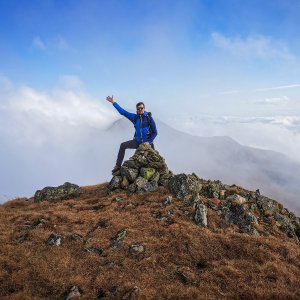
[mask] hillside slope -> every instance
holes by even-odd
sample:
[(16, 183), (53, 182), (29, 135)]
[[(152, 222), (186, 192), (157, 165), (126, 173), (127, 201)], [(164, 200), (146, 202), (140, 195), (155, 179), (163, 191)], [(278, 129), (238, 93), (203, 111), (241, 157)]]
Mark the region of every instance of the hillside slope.
[[(69, 299), (80, 294), (82, 299), (263, 299), (300, 299), (300, 246), (275, 226), (269, 224), (269, 234), (263, 227), (257, 226), (261, 236), (240, 233), (236, 225), (224, 223), (216, 211), (208, 206), (208, 224), (206, 228), (201, 227), (194, 222), (194, 208), (173, 197), (172, 201), (166, 202), (166, 196), (172, 196), (168, 188), (161, 186), (154, 192), (134, 194), (127, 192), (107, 192), (108, 182), (100, 185), (83, 187), (84, 193), (77, 197), (64, 200), (35, 202), (33, 198), (12, 200), (0, 206), (0, 243), (0, 295), (1, 299)], [(216, 203), (214, 199), (202, 198), (202, 201)], [(61, 239), (47, 239), (55, 233)]]

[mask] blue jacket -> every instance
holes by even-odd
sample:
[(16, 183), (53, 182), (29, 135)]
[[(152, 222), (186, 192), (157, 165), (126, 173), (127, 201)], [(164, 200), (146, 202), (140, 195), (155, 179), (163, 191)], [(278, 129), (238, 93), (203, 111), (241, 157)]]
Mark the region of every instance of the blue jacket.
[(148, 116), (148, 112), (145, 111), (142, 115), (140, 115), (128, 112), (121, 107), (120, 106), (120, 105), (115, 102), (114, 101), (113, 105), (118, 111), (120, 114), (126, 117), (132, 122), (134, 123), (136, 116), (138, 116), (135, 126), (136, 133), (135, 135), (135, 139), (139, 145), (140, 144), (145, 142), (149, 142), (151, 145), (157, 135), (157, 132), (156, 125), (153, 118), (151, 116), (151, 125), (152, 133), (150, 136), (148, 120), (147, 114)]

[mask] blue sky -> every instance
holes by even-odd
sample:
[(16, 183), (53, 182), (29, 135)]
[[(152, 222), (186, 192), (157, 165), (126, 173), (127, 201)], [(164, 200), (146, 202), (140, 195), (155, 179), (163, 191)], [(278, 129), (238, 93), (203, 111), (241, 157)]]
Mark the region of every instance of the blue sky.
[(127, 1), (123, 0), (115, 1), (6, 1), (0, 0), (0, 53), (1, 57), (0, 72), (17, 84), (27, 84), (37, 88), (49, 88), (54, 86), (62, 75), (74, 75), (80, 78), (89, 92), (101, 96), (106, 92), (114, 93), (126, 101), (127, 97), (142, 98), (155, 103), (154, 97), (164, 104), (176, 95), (176, 103), (186, 92), (189, 98), (195, 93), (199, 96), (223, 91), (246, 90), (277, 86), (283, 86), (298, 83), (300, 39), (298, 30), (300, 21), (300, 5), (298, 1), (192, 1)]

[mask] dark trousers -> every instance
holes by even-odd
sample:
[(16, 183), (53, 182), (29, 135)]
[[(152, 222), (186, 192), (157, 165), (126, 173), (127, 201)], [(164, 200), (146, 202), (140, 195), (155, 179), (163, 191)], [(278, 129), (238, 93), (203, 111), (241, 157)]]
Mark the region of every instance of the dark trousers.
[[(118, 154), (116, 165), (121, 166), (124, 158), (126, 148), (127, 149), (137, 149), (139, 145), (134, 138), (133, 140), (131, 140), (121, 143)], [(155, 150), (154, 145), (152, 142), (151, 147)]]

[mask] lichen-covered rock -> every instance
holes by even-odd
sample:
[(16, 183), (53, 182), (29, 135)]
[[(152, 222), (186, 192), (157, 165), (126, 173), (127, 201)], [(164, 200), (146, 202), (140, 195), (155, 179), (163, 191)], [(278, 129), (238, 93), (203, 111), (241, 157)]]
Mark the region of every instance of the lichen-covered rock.
[(279, 212), (280, 210), (280, 208), (279, 203), (272, 199), (268, 198), (264, 196), (259, 196), (257, 199), (257, 204), (258, 206), (262, 211), (265, 215), (274, 215), (274, 214)]
[(219, 180), (215, 181), (211, 181), (209, 180), (203, 187), (201, 193), (202, 194), (207, 197), (210, 198), (215, 198), (224, 199), (225, 191), (225, 185), (220, 181)]
[(144, 178), (148, 180), (150, 180), (154, 175), (156, 171), (154, 168), (149, 168), (151, 167), (146, 168), (144, 167), (140, 169), (140, 175)]
[(143, 179), (141, 179), (136, 181), (136, 192), (153, 192), (158, 189), (158, 185), (157, 181), (151, 180), (153, 181), (148, 181), (148, 180), (142, 177), (139, 177)]
[(119, 189), (123, 189), (132, 192), (151, 192), (155, 191), (158, 187), (160, 185), (168, 186), (169, 181), (173, 174), (168, 169), (163, 157), (160, 156), (158, 151), (153, 149), (150, 145), (141, 144), (137, 149), (132, 157), (128, 160), (124, 162), (119, 171), (113, 173), (113, 177), (108, 186), (108, 189), (111, 191)]
[(130, 183), (134, 182), (138, 175), (138, 169), (130, 168), (127, 167), (123, 165), (120, 170), (121, 176), (126, 177)]
[(170, 179), (169, 186), (170, 191), (174, 194), (175, 197), (179, 198), (183, 198), (188, 195), (190, 194), (194, 194), (198, 193), (201, 189), (201, 183), (195, 176), (191, 175), (181, 174), (179, 174), (174, 176)]
[(122, 177), (120, 176), (114, 176), (111, 180), (108, 187), (110, 187), (108, 188), (112, 190), (116, 189), (119, 189), (121, 187)]
[(35, 202), (48, 201), (52, 201), (66, 199), (80, 196), (83, 192), (84, 194), (84, 190), (77, 185), (67, 182), (62, 185), (57, 187), (45, 187), (44, 189), (36, 191), (36, 192), (34, 196), (34, 200)]

